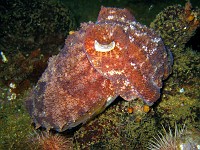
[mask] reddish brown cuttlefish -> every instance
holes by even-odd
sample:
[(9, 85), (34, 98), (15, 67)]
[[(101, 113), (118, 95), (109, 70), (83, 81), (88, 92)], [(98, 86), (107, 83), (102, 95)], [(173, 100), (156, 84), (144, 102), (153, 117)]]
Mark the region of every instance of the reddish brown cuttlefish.
[(162, 86), (162, 81), (170, 74), (171, 68), (171, 62), (169, 56), (170, 52), (165, 47), (162, 40), (154, 31), (139, 23), (135, 19), (128, 10), (124, 9), (102, 7), (96, 23), (91, 22), (82, 24), (80, 29), (67, 37), (64, 47), (59, 54), (50, 58), (47, 68), (28, 98), (26, 104), (29, 112), (37, 127), (43, 126), (48, 130), (53, 129), (61, 132), (83, 123), (103, 110), (119, 95), (125, 100), (130, 101), (136, 98), (142, 98), (149, 106), (159, 99)]

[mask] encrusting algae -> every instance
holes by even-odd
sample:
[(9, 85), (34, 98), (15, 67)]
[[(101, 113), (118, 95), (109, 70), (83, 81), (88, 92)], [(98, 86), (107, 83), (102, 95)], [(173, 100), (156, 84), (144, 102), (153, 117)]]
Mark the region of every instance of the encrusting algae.
[[(199, 99), (200, 95), (199, 87), (200, 83), (199, 75), (200, 65), (199, 58), (200, 56), (198, 52), (186, 46), (187, 41), (191, 39), (199, 25), (199, 8), (193, 8), (189, 2), (184, 6), (178, 5), (170, 6), (158, 14), (155, 20), (151, 23), (151, 27), (161, 36), (166, 46), (172, 51), (174, 60), (173, 71), (169, 78), (164, 81), (160, 99), (151, 106), (146, 105), (141, 98), (133, 99), (128, 102), (119, 97), (108, 108), (92, 120), (85, 124), (63, 133), (57, 133), (51, 130), (47, 133), (44, 129), (40, 128), (36, 131), (31, 124), (31, 121), (24, 107), (24, 95), (27, 95), (26, 89), (18, 92), (20, 85), (18, 82), (8, 82), (17, 84), (16, 88), (11, 83), (11, 86), (5, 86), (6, 80), (1, 77), (0, 84), (0, 105), (0, 149), (29, 149), (33, 150), (42, 149), (56, 148), (58, 144), (61, 148), (80, 149), (120, 149), (140, 149), (155, 148), (150, 141), (159, 143), (158, 136), (159, 131), (162, 137), (170, 137), (173, 141), (175, 134), (180, 135), (184, 124), (187, 129), (183, 133), (178, 140), (181, 141), (185, 140), (196, 145), (200, 145), (198, 136), (200, 127), (200, 119), (199, 117), (200, 103)], [(0, 67), (5, 66), (4, 69), (8, 68), (13, 69), (13, 66), (24, 66), (16, 59), (20, 56), (26, 56), (22, 59), (25, 61), (29, 57), (20, 51), (15, 58), (13, 63), (9, 62), (11, 57), (6, 52), (5, 54), (8, 59), (7, 64), (0, 62)], [(37, 54), (37, 49), (35, 49), (32, 56), (35, 56), (31, 60), (30, 66), (32, 66), (34, 61), (36, 63), (43, 54)], [(106, 48), (105, 43), (101, 43), (97, 40), (98, 49)], [(117, 45), (110, 40), (107, 44), (108, 49)], [(6, 71), (10, 74), (8, 77), (12, 79), (12, 74), (16, 74), (13, 79), (17, 79), (17, 74)], [(20, 75), (20, 82), (28, 78), (27, 73), (24, 79)], [(77, 35), (77, 31), (68, 33), (72, 36)], [(16, 97), (12, 96), (14, 92), (18, 93)], [(189, 146), (185, 144), (183, 142), (182, 146)], [(28, 62), (25, 67), (29, 66)], [(68, 137), (70, 133), (70, 139)]]
[(192, 4), (188, 1), (185, 5), (185, 7), (184, 7), (180, 5), (176, 5), (170, 6), (166, 8), (156, 16), (156, 18), (150, 25), (151, 29), (152, 28), (160, 34), (163, 39), (166, 46), (170, 48), (175, 56), (179, 53), (184, 50), (185, 45), (195, 33), (196, 29), (199, 27), (200, 23), (200, 17), (199, 19), (200, 13), (200, 9), (198, 8), (192, 8)]
[[(149, 145), (149, 139), (155, 140), (153, 137), (157, 134), (159, 130), (163, 130), (161, 124), (170, 124), (164, 127), (168, 128), (170, 125), (171, 130), (175, 129), (174, 123), (177, 122), (177, 125), (185, 124), (188, 129), (195, 132), (190, 132), (190, 137), (196, 142), (195, 145), (200, 145), (196, 133), (200, 128), (199, 117), (200, 102), (199, 99), (200, 95), (199, 86), (199, 53), (191, 49), (185, 47), (186, 42), (195, 34), (195, 31), (199, 25), (199, 8), (192, 9), (190, 3), (188, 2), (185, 7), (178, 5), (170, 6), (158, 15), (151, 25), (158, 25), (153, 27), (160, 34), (168, 48), (172, 49), (174, 60), (174, 68), (172, 74), (165, 84), (162, 92), (163, 94), (160, 101), (154, 105), (152, 107), (148, 113), (142, 112), (141, 109), (134, 112), (134, 108), (144, 108), (143, 111), (146, 111), (145, 107), (142, 103), (138, 103), (135, 101), (127, 103), (123, 101), (120, 101), (108, 109), (96, 119), (87, 124), (75, 133), (75, 136), (77, 147), (81, 149), (95, 149), (97, 146), (105, 149), (146, 149)], [(188, 30), (182, 31), (184, 25), (188, 27)], [(186, 15), (195, 13), (194, 17)], [(169, 24), (167, 29), (165, 28), (165, 24)], [(122, 111), (124, 107), (127, 108)], [(171, 32), (173, 36), (170, 36)]]

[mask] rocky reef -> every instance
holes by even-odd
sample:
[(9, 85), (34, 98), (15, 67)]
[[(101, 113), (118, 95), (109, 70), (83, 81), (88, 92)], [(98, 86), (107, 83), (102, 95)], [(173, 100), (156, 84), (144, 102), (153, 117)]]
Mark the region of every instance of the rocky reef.
[(41, 51), (47, 53), (51, 51), (55, 53), (59, 46), (63, 44), (63, 41), (68, 34), (69, 31), (75, 29), (76, 25), (74, 17), (70, 10), (65, 6), (60, 3), (55, 1), (51, 1), (43, 0), (42, 1), (36, 0), (31, 1), (19, 0), (15, 0), (11, 1), (2, 1), (0, 7), (1, 10), (0, 17), (1, 24), (0, 25), (1, 30), (0, 33), (1, 41), (0, 46), (0, 50), (7, 54), (19, 51), (30, 52), (41, 47)]
[(150, 25), (151, 29), (152, 28), (159, 33), (164, 40), (165, 45), (169, 47), (173, 52), (174, 55), (179, 52), (184, 50), (184, 46), (195, 33), (196, 29), (198, 28), (200, 24), (199, 19), (200, 9), (198, 8), (193, 8), (190, 2), (187, 2), (184, 7), (180, 5), (176, 5), (170, 6), (166, 8), (156, 16), (156, 18)]
[[(35, 130), (32, 124), (29, 115), (26, 111), (24, 105), (25, 97), (31, 92), (22, 85), (30, 85), (30, 80), (24, 84), (18, 79), (30, 77), (31, 80), (33, 77), (31, 72), (38, 72), (38, 68), (36, 64), (43, 64), (42, 61), (50, 57), (36, 48), (27, 54), (23, 52), (18, 53), (12, 55), (4, 53), (8, 61), (4, 61), (2, 56), (0, 63), (1, 67), (0, 98), (0, 149), (29, 149), (33, 150), (59, 147), (60, 149), (64, 148), (75, 149), (134, 149), (157, 149), (152, 145), (152, 141), (158, 145), (162, 145), (161, 141), (166, 139), (175, 141), (178, 146), (184, 148), (198, 148), (199, 143), (200, 123), (200, 109), (199, 72), (200, 68), (199, 64), (199, 50), (189, 47), (187, 41), (191, 39), (192, 36), (196, 37), (196, 31), (199, 32), (199, 10), (194, 4), (193, 8), (189, 2), (185, 5), (174, 5), (167, 7), (162, 11), (158, 15), (150, 26), (161, 36), (166, 45), (172, 52), (174, 60), (172, 74), (163, 83), (163, 87), (161, 91), (161, 97), (151, 106), (146, 105), (140, 97), (131, 101), (124, 101), (124, 98), (119, 97), (101, 113), (85, 124), (64, 132), (60, 133), (50, 130), (49, 134), (42, 128)], [(99, 50), (112, 49), (115, 43), (111, 41), (108, 43), (95, 42)], [(18, 73), (21, 66), (28, 74)], [(71, 31), (70, 39), (78, 33)], [(95, 24), (91, 22), (91, 29), (94, 29)], [(152, 6), (151, 13), (156, 8)], [(26, 90), (19, 90), (21, 86)], [(166, 142), (164, 146), (171, 146)], [(172, 35), (179, 38), (173, 38), (169, 35)], [(104, 64), (104, 62), (97, 59), (100, 63)], [(13, 76), (16, 81), (12, 83)], [(10, 83), (4, 79), (9, 78)], [(189, 30), (183, 30), (185, 26)], [(162, 137), (160, 142), (159, 138), (160, 134)], [(17, 66), (17, 70), (12, 70)], [(145, 11), (147, 14), (150, 10)], [(198, 45), (195, 41), (193, 44)], [(34, 82), (37, 80), (34, 77)], [(149, 7), (145, 6), (143, 9)]]
[(48, 1), (44, 0), (40, 1), (36, 0), (29, 2), (22, 0), (15, 0), (11, 2), (9, 1), (2, 1), (0, 4), (0, 29), (1, 27), (0, 36), (0, 84), (11, 88), (11, 92), (12, 92), (15, 98), (17, 94), (23, 93), (26, 90), (33, 84), (38, 81), (39, 78), (45, 69), (47, 65), (48, 58), (54, 54), (57, 54), (62, 46), (65, 38), (69, 33), (69, 31), (73, 30), (76, 26), (74, 17), (68, 7), (65, 6), (58, 2)]
[[(164, 85), (161, 98), (156, 104), (151, 107), (149, 111), (145, 111), (145, 105), (140, 101), (125, 102), (120, 100), (108, 109), (101, 115), (83, 127), (75, 133), (75, 148), (80, 149), (98, 149), (99, 147), (102, 149), (146, 149), (150, 146), (149, 139), (154, 142), (161, 145), (162, 143), (153, 137), (157, 137), (158, 131), (164, 132), (163, 137), (164, 138), (168, 139), (170, 134), (176, 144), (177, 148), (183, 147), (197, 149), (199, 144), (200, 139), (197, 135), (200, 130), (200, 123), (199, 112), (200, 108), (199, 93), (199, 56), (200, 58), (199, 52), (185, 46), (186, 42), (194, 35), (196, 30), (199, 26), (199, 8), (192, 9), (190, 2), (184, 6), (178, 5), (169, 6), (163, 11), (159, 13), (155, 20), (151, 23), (151, 27), (155, 29), (162, 37), (166, 46), (172, 50), (174, 61), (173, 71), (171, 75)], [(177, 128), (182, 128), (183, 124), (189, 129), (185, 136), (185, 134), (177, 136), (177, 138), (173, 138), (175, 136)], [(170, 149), (170, 144), (164, 143), (166, 149)], [(163, 127), (166, 129), (170, 129), (170, 131), (163, 131)], [(181, 146), (180, 140), (185, 142)], [(185, 25), (188, 30), (184, 30)], [(185, 141), (189, 142), (190, 144), (186, 143)]]
[(27, 139), (33, 131), (31, 126), (31, 122), (24, 108), (24, 95), (26, 95), (27, 91), (39, 78), (45, 69), (47, 65), (48, 58), (54, 54), (57, 54), (60, 48), (63, 44), (63, 42), (68, 33), (76, 27), (75, 19), (68, 7), (63, 5), (59, 2), (42, 0), (42, 1), (35, 0), (31, 1), (17, 0), (11, 1), (1, 1), (0, 4), (0, 46), (0, 149), (34, 149), (29, 147), (30, 141)]

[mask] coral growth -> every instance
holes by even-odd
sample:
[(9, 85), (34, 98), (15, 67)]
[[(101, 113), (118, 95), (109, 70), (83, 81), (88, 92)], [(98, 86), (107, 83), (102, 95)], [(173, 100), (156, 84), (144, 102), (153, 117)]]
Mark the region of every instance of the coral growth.
[[(198, 138), (196, 134), (200, 128), (199, 124), (200, 120), (199, 115), (200, 105), (199, 96), (199, 69), (199, 53), (189, 48), (185, 48), (185, 44), (195, 32), (195, 29), (199, 26), (196, 23), (191, 30), (185, 30), (183, 35), (182, 31), (178, 32), (173, 32), (174, 36), (170, 36), (164, 35), (163, 38), (166, 43), (173, 50), (174, 60), (174, 67), (173, 72), (169, 79), (165, 82), (160, 101), (154, 105), (152, 107), (149, 113), (141, 115), (141, 109), (137, 109), (134, 113), (134, 108), (145, 108), (141, 103), (136, 107), (131, 101), (128, 105), (121, 101), (116, 103), (96, 119), (84, 126), (78, 131), (76, 132), (75, 136), (77, 147), (83, 149), (90, 149), (98, 147), (110, 149), (146, 149), (148, 146), (147, 138), (155, 137), (160, 129), (160, 124), (169, 124), (171, 130), (175, 130), (174, 124), (176, 121), (179, 125), (185, 123), (187, 127), (191, 129), (187, 134), (184, 139), (189, 140), (192, 135), (192, 140), (188, 142), (194, 143)], [(161, 18), (165, 18), (166, 22), (174, 22), (168, 29), (158, 23), (155, 29), (160, 33), (171, 32), (178, 26), (175, 25), (184, 25), (181, 19), (175, 16), (186, 14), (178, 12), (182, 10), (183, 12), (186, 8), (177, 5), (175, 6), (170, 6), (158, 15)], [(198, 21), (199, 16), (198, 12), (194, 18), (188, 18), (191, 23), (186, 25), (192, 25), (193, 21)], [(173, 41), (178, 37), (180, 45), (174, 46)], [(197, 8), (195, 9), (189, 9), (190, 14), (200, 10)], [(184, 143), (181, 145), (185, 148), (191, 147), (193, 145), (184, 145)], [(127, 106), (126, 111), (121, 111), (125, 105)], [(172, 13), (174, 17), (167, 15), (165, 13)], [(172, 12), (166, 10), (172, 9)], [(179, 30), (183, 30), (180, 26)], [(187, 2), (186, 7), (189, 6)], [(151, 139), (155, 142), (157, 140)]]
[(34, 49), (41, 48), (42, 52), (46, 51), (47, 52), (51, 51), (54, 52), (60, 44), (62, 46), (63, 41), (70, 30), (73, 30), (75, 27), (75, 20), (71, 12), (68, 8), (64, 6), (60, 3), (46, 0), (34, 0), (30, 1), (22, 0), (15, 0), (11, 1), (1, 1), (0, 28), (1, 28), (0, 33), (1, 41), (0, 46), (0, 50), (4, 51), (7, 54), (11, 53), (17, 50), (26, 51), (24, 52), (31, 51)]
[(27, 112), (24, 107), (24, 98), (22, 97), (12, 98), (11, 95), (9, 88), (4, 86), (0, 83), (0, 148), (1, 150), (10, 149), (21, 149), (26, 150), (28, 146), (27, 139), (29, 133), (33, 131), (33, 129), (31, 125), (30, 126), (31, 121), (29, 116), (28, 116)]
[(5, 63), (0, 64), (0, 72), (1, 70), (0, 78), (0, 82), (5, 85), (9, 87), (11, 91), (11, 93), (19, 94), (22, 93), (30, 87), (31, 83), (32, 83), (36, 82), (41, 75), (42, 73), (45, 69), (47, 65), (47, 61), (49, 57), (49, 55), (47, 54), (45, 55), (41, 54), (41, 53), (40, 49), (37, 49), (33, 51), (27, 56), (26, 56), (22, 53), (19, 50), (17, 54), (11, 54), (7, 56), (8, 61)]
[[(147, 113), (142, 109), (147, 106), (139, 99), (129, 102), (125, 102), (122, 98), (118, 98), (116, 102), (111, 106), (102, 114), (96, 118), (80, 128), (74, 135), (76, 143), (75, 146), (78, 149), (93, 149), (97, 148), (104, 149), (137, 149), (144, 148), (148, 142), (148, 139), (157, 132), (155, 119), (153, 117), (154, 112), (151, 110)], [(128, 108), (132, 108), (133, 113), (129, 113)]]
[[(149, 145), (149, 139), (159, 144), (158, 133), (162, 133), (160, 137), (171, 137), (170, 140), (176, 140), (174, 134), (179, 135), (175, 132), (176, 128), (173, 122), (177, 122), (179, 134), (184, 123), (187, 128), (181, 135), (180, 141), (187, 141), (182, 144), (182, 148), (189, 148), (195, 143), (199, 144), (200, 117), (200, 100), (199, 102), (200, 93), (199, 89), (200, 85), (199, 73), (200, 67), (199, 53), (193, 49), (185, 47), (185, 43), (193, 36), (198, 25), (199, 17), (199, 9), (191, 6), (188, 2), (185, 7), (178, 5), (171, 6), (162, 11), (151, 25), (159, 33), (160, 33), (166, 44), (173, 52), (174, 60), (173, 72), (167, 80), (163, 84), (162, 94), (160, 99), (154, 105), (150, 107), (143, 103), (143, 99), (137, 99), (127, 102), (119, 97), (101, 114), (83, 126), (79, 126), (70, 131), (74, 132), (73, 142), (67, 138), (68, 132), (49, 134), (37, 134), (39, 138), (34, 138), (35, 136), (30, 139), (29, 135), (36, 133), (31, 123), (31, 120), (24, 107), (24, 93), (27, 93), (26, 87), (29, 87), (33, 80), (37, 80), (46, 64), (47, 58), (53, 53), (57, 53), (58, 47), (52, 46), (46, 49), (42, 47), (30, 48), (18, 49), (14, 41), (2, 41), (9, 43), (4, 46), (0, 43), (0, 50), (6, 58), (1, 57), (0, 62), (0, 149), (21, 149), (36, 150), (41, 149), (45, 143), (44, 141), (54, 141), (52, 142), (46, 142), (48, 146), (58, 144), (66, 148), (65, 142), (71, 149), (73, 144), (74, 149), (137, 149), (147, 149), (147, 147), (156, 148)], [(94, 41), (95, 49), (102, 52), (111, 52), (117, 44), (112, 41)], [(152, 10), (148, 10), (149, 6), (139, 7), (142, 4), (134, 3), (135, 8), (141, 10), (140, 14), (146, 16), (142, 18), (137, 18), (137, 20), (143, 20), (157, 11), (155, 5), (151, 5)], [(78, 32), (70, 31), (70, 37), (71, 41), (67, 42), (69, 47), (75, 46), (78, 50), (81, 46), (80, 42), (73, 45), (72, 38), (78, 39)], [(16, 10), (6, 13), (2, 13), (4, 17), (11, 14), (19, 16), (24, 14)], [(78, 9), (76, 4), (75, 9), (81, 14), (80, 10), (84, 10), (85, 16), (95, 15), (84, 8)], [(18, 29), (16, 31), (17, 35), (13, 35), (16, 40), (22, 39), (27, 36), (19, 36)], [(75, 67), (76, 61), (69, 59), (71, 62), (69, 67)], [(6, 0), (2, 2), (10, 7), (12, 4)], [(46, 37), (40, 37), (41, 43), (45, 43)], [(63, 89), (70, 89), (73, 82), (68, 86), (63, 86)], [(56, 43), (61, 39), (51, 38), (47, 36)], [(37, 8), (34, 10), (40, 10), (36, 5), (32, 5), (30, 11), (33, 7)], [(39, 5), (38, 1), (37, 6), (46, 6), (47, 2)], [(90, 78), (88, 86), (90, 86), (90, 82), (96, 82)], [(43, 11), (38, 13), (39, 16), (43, 16)], [(1, 7), (0, 11), (4, 11), (4, 5)], [(85, 74), (80, 74), (77, 78), (82, 75), (88, 76), (86, 72)], [(55, 88), (49, 94), (55, 93)], [(20, 1), (13, 0), (13, 4)], [(84, 31), (87, 24), (83, 24)], [(6, 30), (1, 30), (0, 33), (6, 32)], [(23, 26), (15, 25), (21, 29)], [(53, 18), (50, 15), (49, 19), (59, 19)], [(13, 25), (10, 30), (15, 30)], [(22, 45), (27, 42), (17, 43)], [(38, 92), (43, 92), (43, 87)], [(36, 132), (41, 132), (40, 127)], [(183, 30), (185, 26), (189, 30)], [(95, 91), (91, 90), (91, 96)], [(58, 80), (63, 79), (60, 75)], [(67, 34), (68, 30), (62, 33)], [(96, 24), (91, 24), (93, 28)], [(68, 57), (68, 53), (63, 54)], [(62, 94), (62, 90), (57, 92)], [(114, 99), (109, 99), (110, 103)], [(97, 113), (101, 112), (98, 108)], [(19, 3), (23, 5), (28, 3)], [(56, 23), (65, 23), (63, 21)], [(58, 72), (63, 69), (58, 70), (54, 70)], [(102, 63), (101, 59), (97, 60)], [(5, 25), (2, 29), (6, 29)], [(30, 30), (34, 29), (30, 26)], [(78, 88), (82, 88), (81, 84)], [(84, 95), (80, 98), (84, 99)], [(162, 123), (165, 129), (161, 126)], [(86, 3), (92, 5), (93, 3)], [(138, 15), (134, 13), (135, 17)], [(107, 31), (102, 30), (103, 33)], [(6, 20), (10, 17), (4, 19)], [(198, 43), (193, 44), (198, 45)]]
[(192, 8), (191, 2), (187, 2), (183, 8), (181, 5), (178, 5), (170, 6), (166, 8), (156, 16), (156, 18), (150, 25), (151, 29), (152, 28), (159, 33), (164, 40), (165, 45), (167, 45), (172, 51), (175, 54), (182, 51), (185, 46), (186, 42), (195, 34), (195, 30), (199, 27), (200, 23), (200, 17), (199, 19), (200, 13), (200, 9), (198, 8)]
[(28, 88), (37, 81), (46, 67), (48, 58), (53, 54), (57, 54), (62, 44), (63, 46), (63, 41), (70, 30), (74, 29), (75, 25), (75, 20), (69, 9), (61, 4), (61, 3), (43, 0), (42, 1), (34, 0), (32, 1), (16, 0), (11, 1), (1, 1), (0, 4), (0, 56), (0, 149), (28, 149), (27, 135), (33, 131), (30, 118), (24, 109), (24, 96)]
[(165, 44), (169, 46), (172, 51), (174, 58), (173, 73), (167, 82), (163, 91), (162, 100), (156, 108), (156, 114), (159, 118), (159, 122), (164, 124), (170, 121), (170, 125), (173, 126), (174, 122), (187, 122), (187, 126), (191, 126), (191, 122), (195, 125), (200, 119), (198, 116), (200, 103), (199, 98), (199, 74), (200, 67), (199, 58), (200, 57), (199, 53), (194, 50), (185, 47), (185, 43), (194, 35), (195, 31), (199, 25), (199, 20), (200, 12), (199, 8), (192, 9), (191, 5), (188, 1), (184, 7), (180, 6), (181, 5), (170, 6), (167, 8), (156, 17), (155, 21), (151, 24), (154, 28), (160, 26), (156, 29), (160, 33), (164, 40)]
[(44, 0), (40, 1), (36, 0), (29, 2), (22, 0), (13, 0), (12, 2), (8, 1), (2, 1), (0, 7), (0, 23), (1, 21), (0, 28), (1, 28), (0, 35), (0, 53), (1, 51), (0, 59), (0, 83), (9, 87), (12, 97), (9, 99), (15, 99), (17, 94), (22, 93), (30, 87), (30, 85), (36, 82), (46, 67), (48, 58), (53, 54), (57, 54), (60, 48), (63, 44), (63, 42), (69, 31), (75, 28), (75, 20), (69, 9), (58, 2), (48, 1)]

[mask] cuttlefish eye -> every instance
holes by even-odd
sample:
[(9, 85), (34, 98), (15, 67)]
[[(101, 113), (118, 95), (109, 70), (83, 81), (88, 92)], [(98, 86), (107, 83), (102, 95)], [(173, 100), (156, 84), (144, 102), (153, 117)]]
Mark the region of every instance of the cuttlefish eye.
[(101, 44), (96, 40), (95, 39), (94, 44), (95, 50), (99, 52), (107, 52), (113, 50), (115, 47), (115, 42), (113, 41), (108, 44)]

